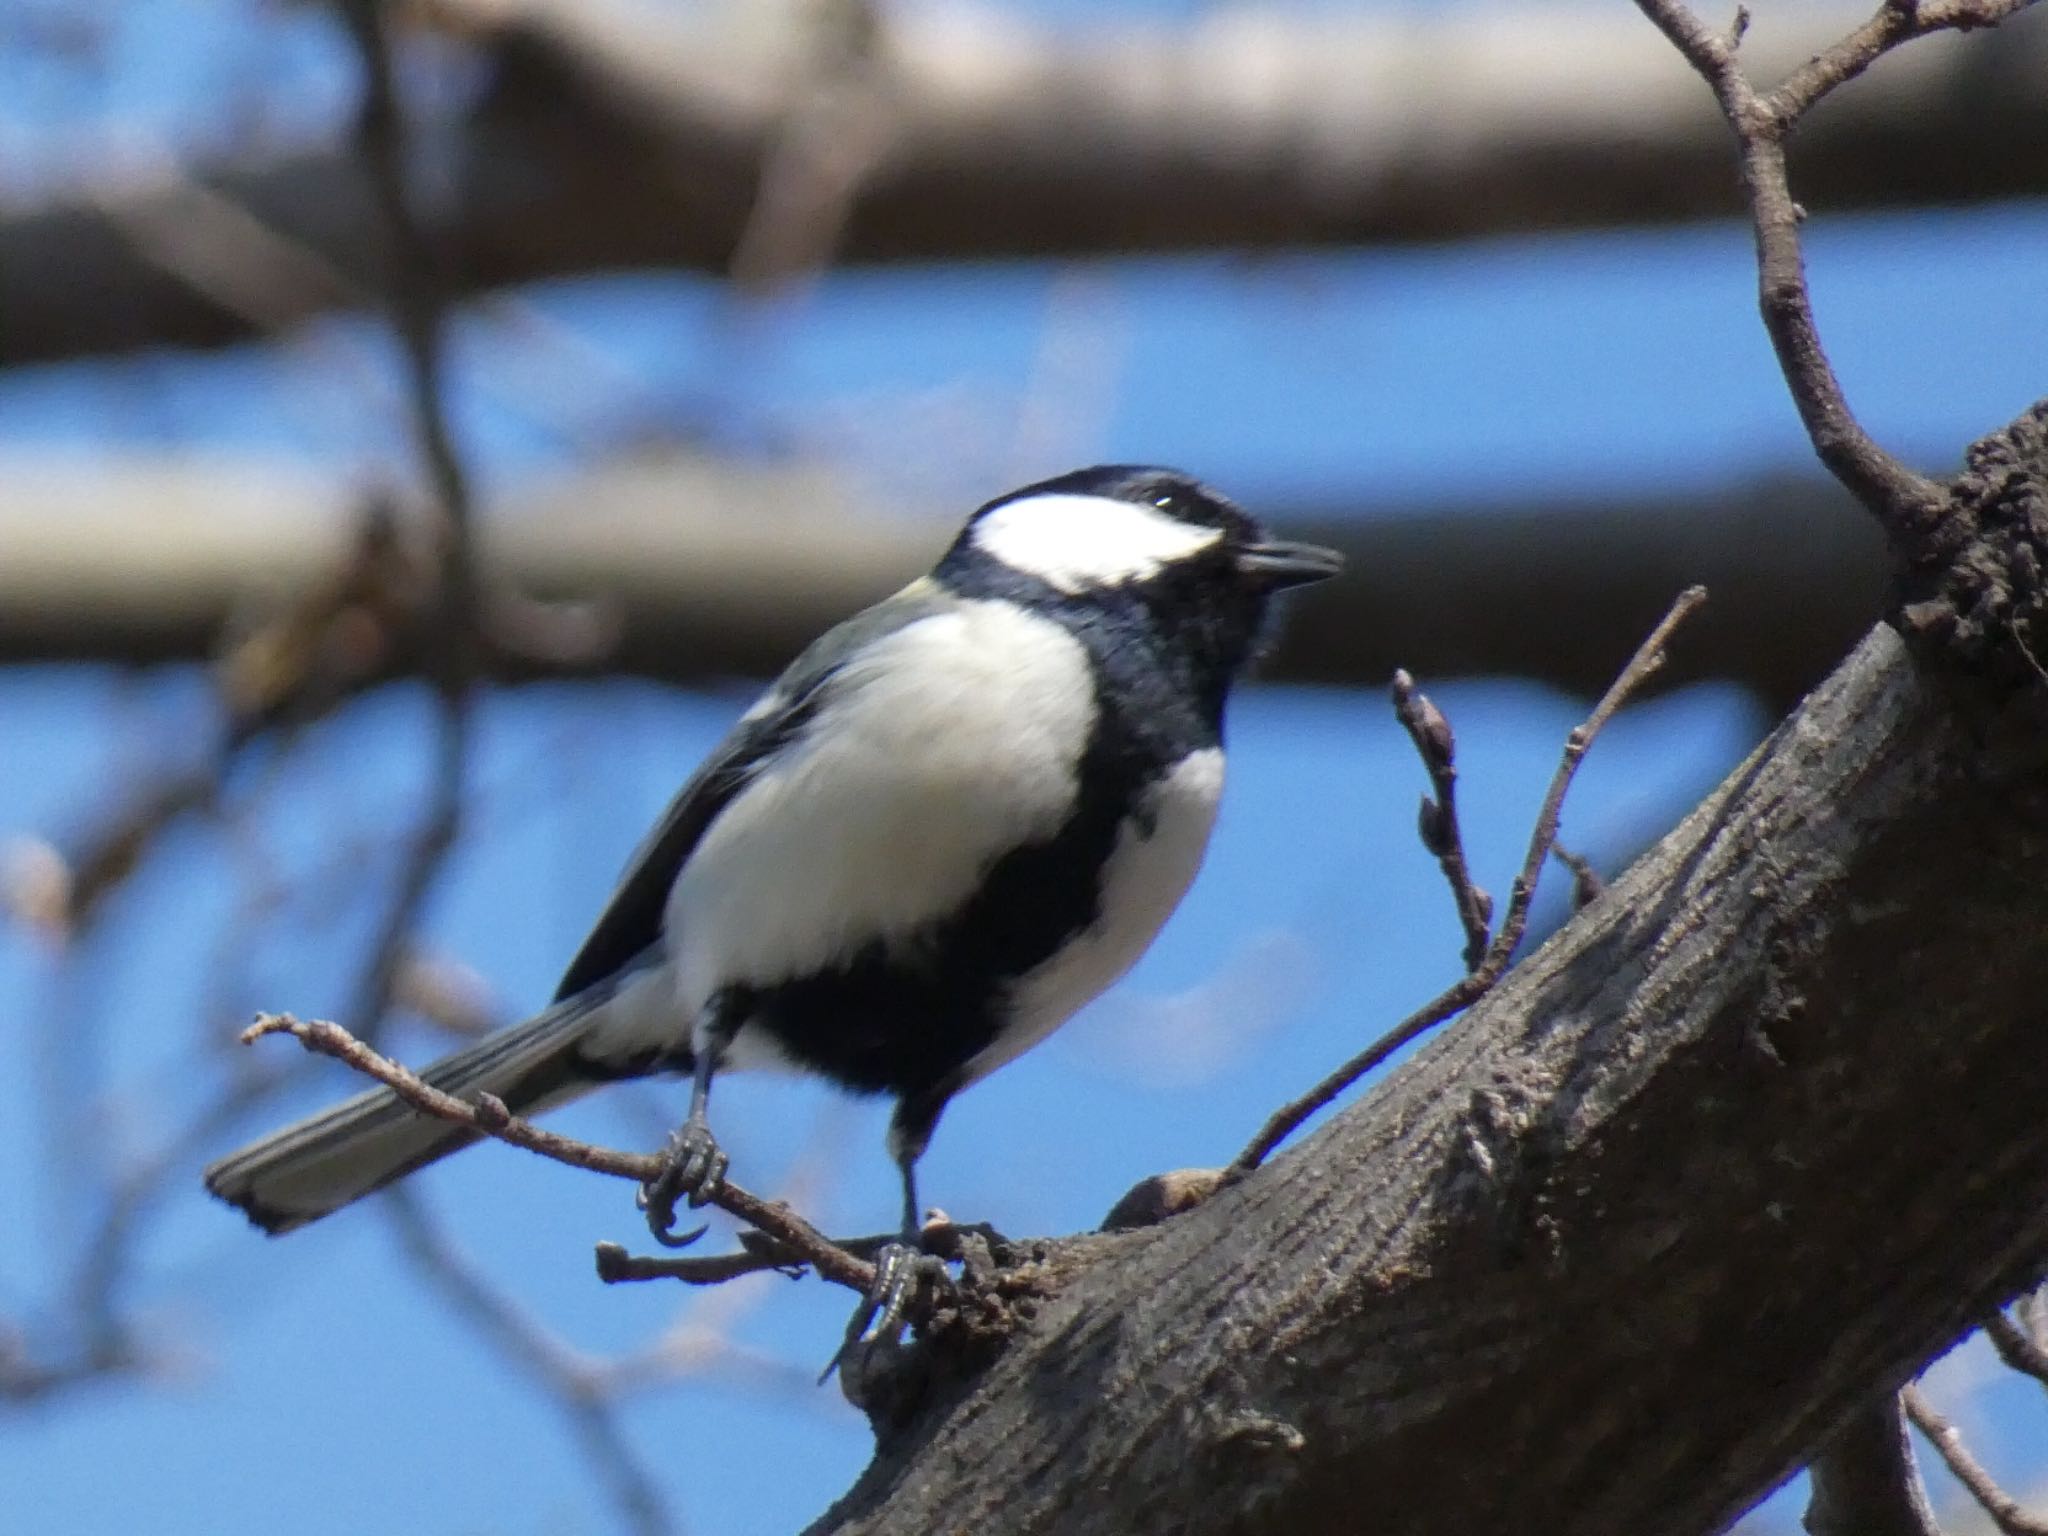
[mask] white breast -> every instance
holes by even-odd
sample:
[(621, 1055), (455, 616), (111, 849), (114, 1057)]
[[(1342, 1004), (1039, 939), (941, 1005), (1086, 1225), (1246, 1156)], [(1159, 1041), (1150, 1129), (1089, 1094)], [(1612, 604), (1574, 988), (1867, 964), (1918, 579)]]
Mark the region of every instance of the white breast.
[(724, 984), (764, 984), (805, 975), (874, 941), (907, 937), (960, 907), (1000, 855), (1056, 831), (1074, 804), (1078, 763), (1092, 726), (1094, 686), (1085, 651), (1062, 626), (1006, 603), (972, 602), (916, 622), (874, 643), (829, 684), (817, 718), (720, 813), (692, 853), (671, 892), (666, 917), (688, 1017)]
[(1224, 753), (1214, 748), (1193, 752), (1150, 788), (1138, 814), (1126, 820), (1104, 874), (1099, 915), (1094, 925), (1017, 983), (1012, 998), (1011, 1023), (1000, 1038), (969, 1062), (965, 1081), (976, 1081), (1029, 1049), (1121, 977), (1144, 952), (1184, 895), (1204, 856), (1224, 784)]

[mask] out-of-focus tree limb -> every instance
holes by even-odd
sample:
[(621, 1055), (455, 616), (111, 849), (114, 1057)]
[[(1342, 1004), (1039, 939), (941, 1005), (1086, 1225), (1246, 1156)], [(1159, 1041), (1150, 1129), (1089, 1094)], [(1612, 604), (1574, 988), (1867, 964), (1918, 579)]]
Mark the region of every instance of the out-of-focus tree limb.
[[(423, 212), (470, 290), (611, 267), (672, 266), (727, 273), (741, 247), (865, 262), (1450, 239), (1503, 232), (1727, 217), (1738, 208), (1719, 118), (1672, 51), (1613, 9), (1491, 8), (1423, 15), (1225, 8), (1191, 24), (1043, 30), (969, 0), (893, 9), (858, 53), (859, 89), (848, 123), (805, 137), (795, 116), (844, 79), (845, 45), (747, 6), (669, 7), (638, 0), (435, 0), (424, 14), (487, 55), (489, 86), (434, 134), (436, 198)], [(163, 166), (56, 201), (0, 209), (0, 362), (25, 362), (163, 344), (217, 345), (352, 301), (372, 269), (370, 191), (344, 145), (176, 176)], [(1802, 195), (1815, 207), (1967, 202), (2048, 192), (2048, 25), (2009, 26), (1998, 41), (1952, 36), (1888, 61), (1800, 129)], [(1784, 75), (1842, 29), (1841, 12), (1773, 8), (1744, 43), (1744, 62), (1761, 81)], [(852, 144), (853, 164), (797, 166), (765, 204), (758, 194), (762, 165), (808, 143), (812, 158)], [(764, 231), (763, 209), (796, 227)]]
[[(1591, 694), (1676, 589), (1698, 580), (1717, 594), (1674, 662), (1672, 677), (1727, 676), (1785, 703), (1812, 684), (1882, 599), (1881, 541), (1831, 484), (1789, 477), (1686, 502), (1587, 502), (1492, 514), (1420, 506), (1407, 516), (1363, 518), (1339, 506), (1260, 506), (1276, 527), (1343, 547), (1352, 559), (1344, 579), (1297, 605), (1266, 676), (1379, 685), (1400, 665), (1432, 678), (1483, 673), (1525, 675)], [(824, 471), (735, 467), (677, 456), (592, 470), (515, 496), (477, 531), (484, 590), (592, 600), (611, 608), (619, 637), (604, 669), (677, 681), (771, 674), (818, 631), (923, 570), (956, 525), (959, 508), (891, 516)], [(0, 662), (85, 658), (134, 663), (203, 658), (218, 651), (223, 626), (323, 577), (347, 560), (360, 526), (349, 487), (282, 467), (164, 458), (95, 463), (30, 459), (0, 461), (10, 515), (0, 519)], [(504, 651), (484, 658), (500, 676), (529, 676), (542, 667)]]

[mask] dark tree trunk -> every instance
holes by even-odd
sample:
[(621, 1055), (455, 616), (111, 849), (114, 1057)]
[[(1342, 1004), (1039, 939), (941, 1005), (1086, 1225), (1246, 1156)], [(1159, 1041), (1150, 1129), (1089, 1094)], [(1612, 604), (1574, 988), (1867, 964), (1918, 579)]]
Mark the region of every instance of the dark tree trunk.
[(1434, 1533), (1502, 1530), (1668, 1536), (1713, 1532), (1798, 1466), (1845, 1415), (1913, 1374), (2041, 1269), (2048, 1195), (2048, 858), (2048, 741), (2042, 700), (1935, 675), (1882, 627), (1711, 798), (1487, 999), (1329, 1125), (1246, 1182), (1151, 1231), (1048, 1246), (1061, 1288), (993, 1366), (885, 1432), (877, 1461), (815, 1532)]

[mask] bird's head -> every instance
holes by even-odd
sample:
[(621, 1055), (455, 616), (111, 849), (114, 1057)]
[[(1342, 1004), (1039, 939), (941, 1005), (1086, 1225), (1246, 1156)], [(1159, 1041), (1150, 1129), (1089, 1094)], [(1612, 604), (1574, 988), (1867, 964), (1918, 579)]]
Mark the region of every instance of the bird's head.
[(937, 576), (957, 591), (998, 593), (1045, 604), (1099, 605), (1112, 610), (1139, 611), (1166, 637), (1193, 646), (1209, 664), (1233, 673), (1257, 651), (1273, 593), (1335, 576), (1343, 563), (1335, 550), (1270, 539), (1252, 516), (1187, 474), (1155, 466), (1105, 465), (1082, 469), (1011, 492), (979, 508), (938, 567)]

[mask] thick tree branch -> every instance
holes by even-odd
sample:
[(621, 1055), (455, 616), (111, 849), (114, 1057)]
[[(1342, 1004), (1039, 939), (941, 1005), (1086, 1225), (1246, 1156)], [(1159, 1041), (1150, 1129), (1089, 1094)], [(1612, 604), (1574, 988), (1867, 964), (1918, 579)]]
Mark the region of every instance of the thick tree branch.
[[(1306, 594), (1261, 673), (1269, 678), (1353, 682), (1407, 666), (1435, 678), (1484, 673), (1532, 676), (1593, 696), (1673, 591), (1698, 580), (1717, 596), (1691, 627), (1668, 678), (1730, 677), (1786, 709), (1855, 641), (1885, 580), (1882, 542), (1840, 489), (1817, 477), (1746, 483), (1700, 498), (1575, 500), (1479, 514), (1451, 501), (1368, 511), (1342, 501), (1259, 505), (1269, 523), (1352, 553), (1344, 592)], [(925, 568), (958, 523), (959, 504), (933, 505), (929, 519), (888, 513), (821, 469), (738, 465), (680, 455), (601, 467), (507, 496), (476, 532), (487, 626), (501, 591), (597, 600), (612, 631), (604, 669), (686, 683), (733, 675), (770, 676), (816, 633)], [(82, 464), (0, 459), (11, 516), (0, 520), (0, 661), (86, 659), (138, 662), (211, 658), (225, 630), (346, 569), (361, 540), (361, 502), (347, 486), (249, 463), (136, 460)], [(423, 662), (416, 612), (387, 600), (432, 589), (419, 553), (408, 568), (379, 577), (376, 606), (352, 599), (297, 634), (289, 655), (317, 654), (339, 679), (418, 671)], [(493, 646), (480, 660), (499, 679), (591, 670), (590, 649), (536, 658), (533, 647)], [(270, 647), (245, 657), (251, 687), (278, 672)]]
[(1897, 1394), (1888, 1392), (1854, 1411), (1833, 1433), (1811, 1467), (1812, 1494), (1803, 1523), (1810, 1536), (1942, 1536), (1913, 1458)]
[[(1713, 112), (1687, 85), (1679, 62), (1608, 9), (1388, 15), (1233, 8), (1192, 24), (1042, 31), (990, 6), (889, 7), (870, 70), (842, 86), (850, 112), (818, 111), (818, 58), (837, 45), (801, 29), (739, 24), (746, 10), (578, 0), (444, 0), (429, 9), (485, 52), (491, 87), (460, 120), (436, 127), (447, 184), (427, 216), (465, 291), (566, 273), (661, 265), (779, 278), (831, 249), (856, 262), (1451, 239), (1503, 232), (1731, 216), (1736, 210)], [(355, 159), (339, 149), (94, 186), (61, 203), (0, 208), (0, 362), (25, 362), (162, 345), (220, 345), (376, 292), (371, 192)], [(1968, 39), (1915, 52), (1801, 131), (1801, 175), (1807, 198), (1830, 207), (2008, 198), (2048, 191), (2048, 28), (1984, 47)], [(1760, 75), (1790, 73), (1842, 30), (1831, 6), (1776, 12), (1744, 52)], [(762, 214), (795, 203), (797, 219)]]
[[(1355, 1532), (1363, 1490), (1400, 1488), (1371, 1514), (1387, 1536), (1490, 1528), (1503, 1509), (1585, 1536), (1712, 1532), (1789, 1471), (1882, 1380), (1906, 1378), (2037, 1273), (2045, 1256), (2036, 1213), (2048, 1195), (2048, 1128), (2014, 1085), (2039, 1079), (2038, 1000), (2047, 984), (2048, 730), (2040, 699), (1961, 691), (1912, 663), (1895, 633), (1882, 629), (1670, 837), (1411, 1062), (1299, 1148), (1182, 1216), (1072, 1253), (1070, 1283), (990, 1370), (936, 1392), (917, 1417), (885, 1426), (879, 1460), (816, 1530)], [(1204, 1498), (1175, 1496), (1198, 1474)]]

